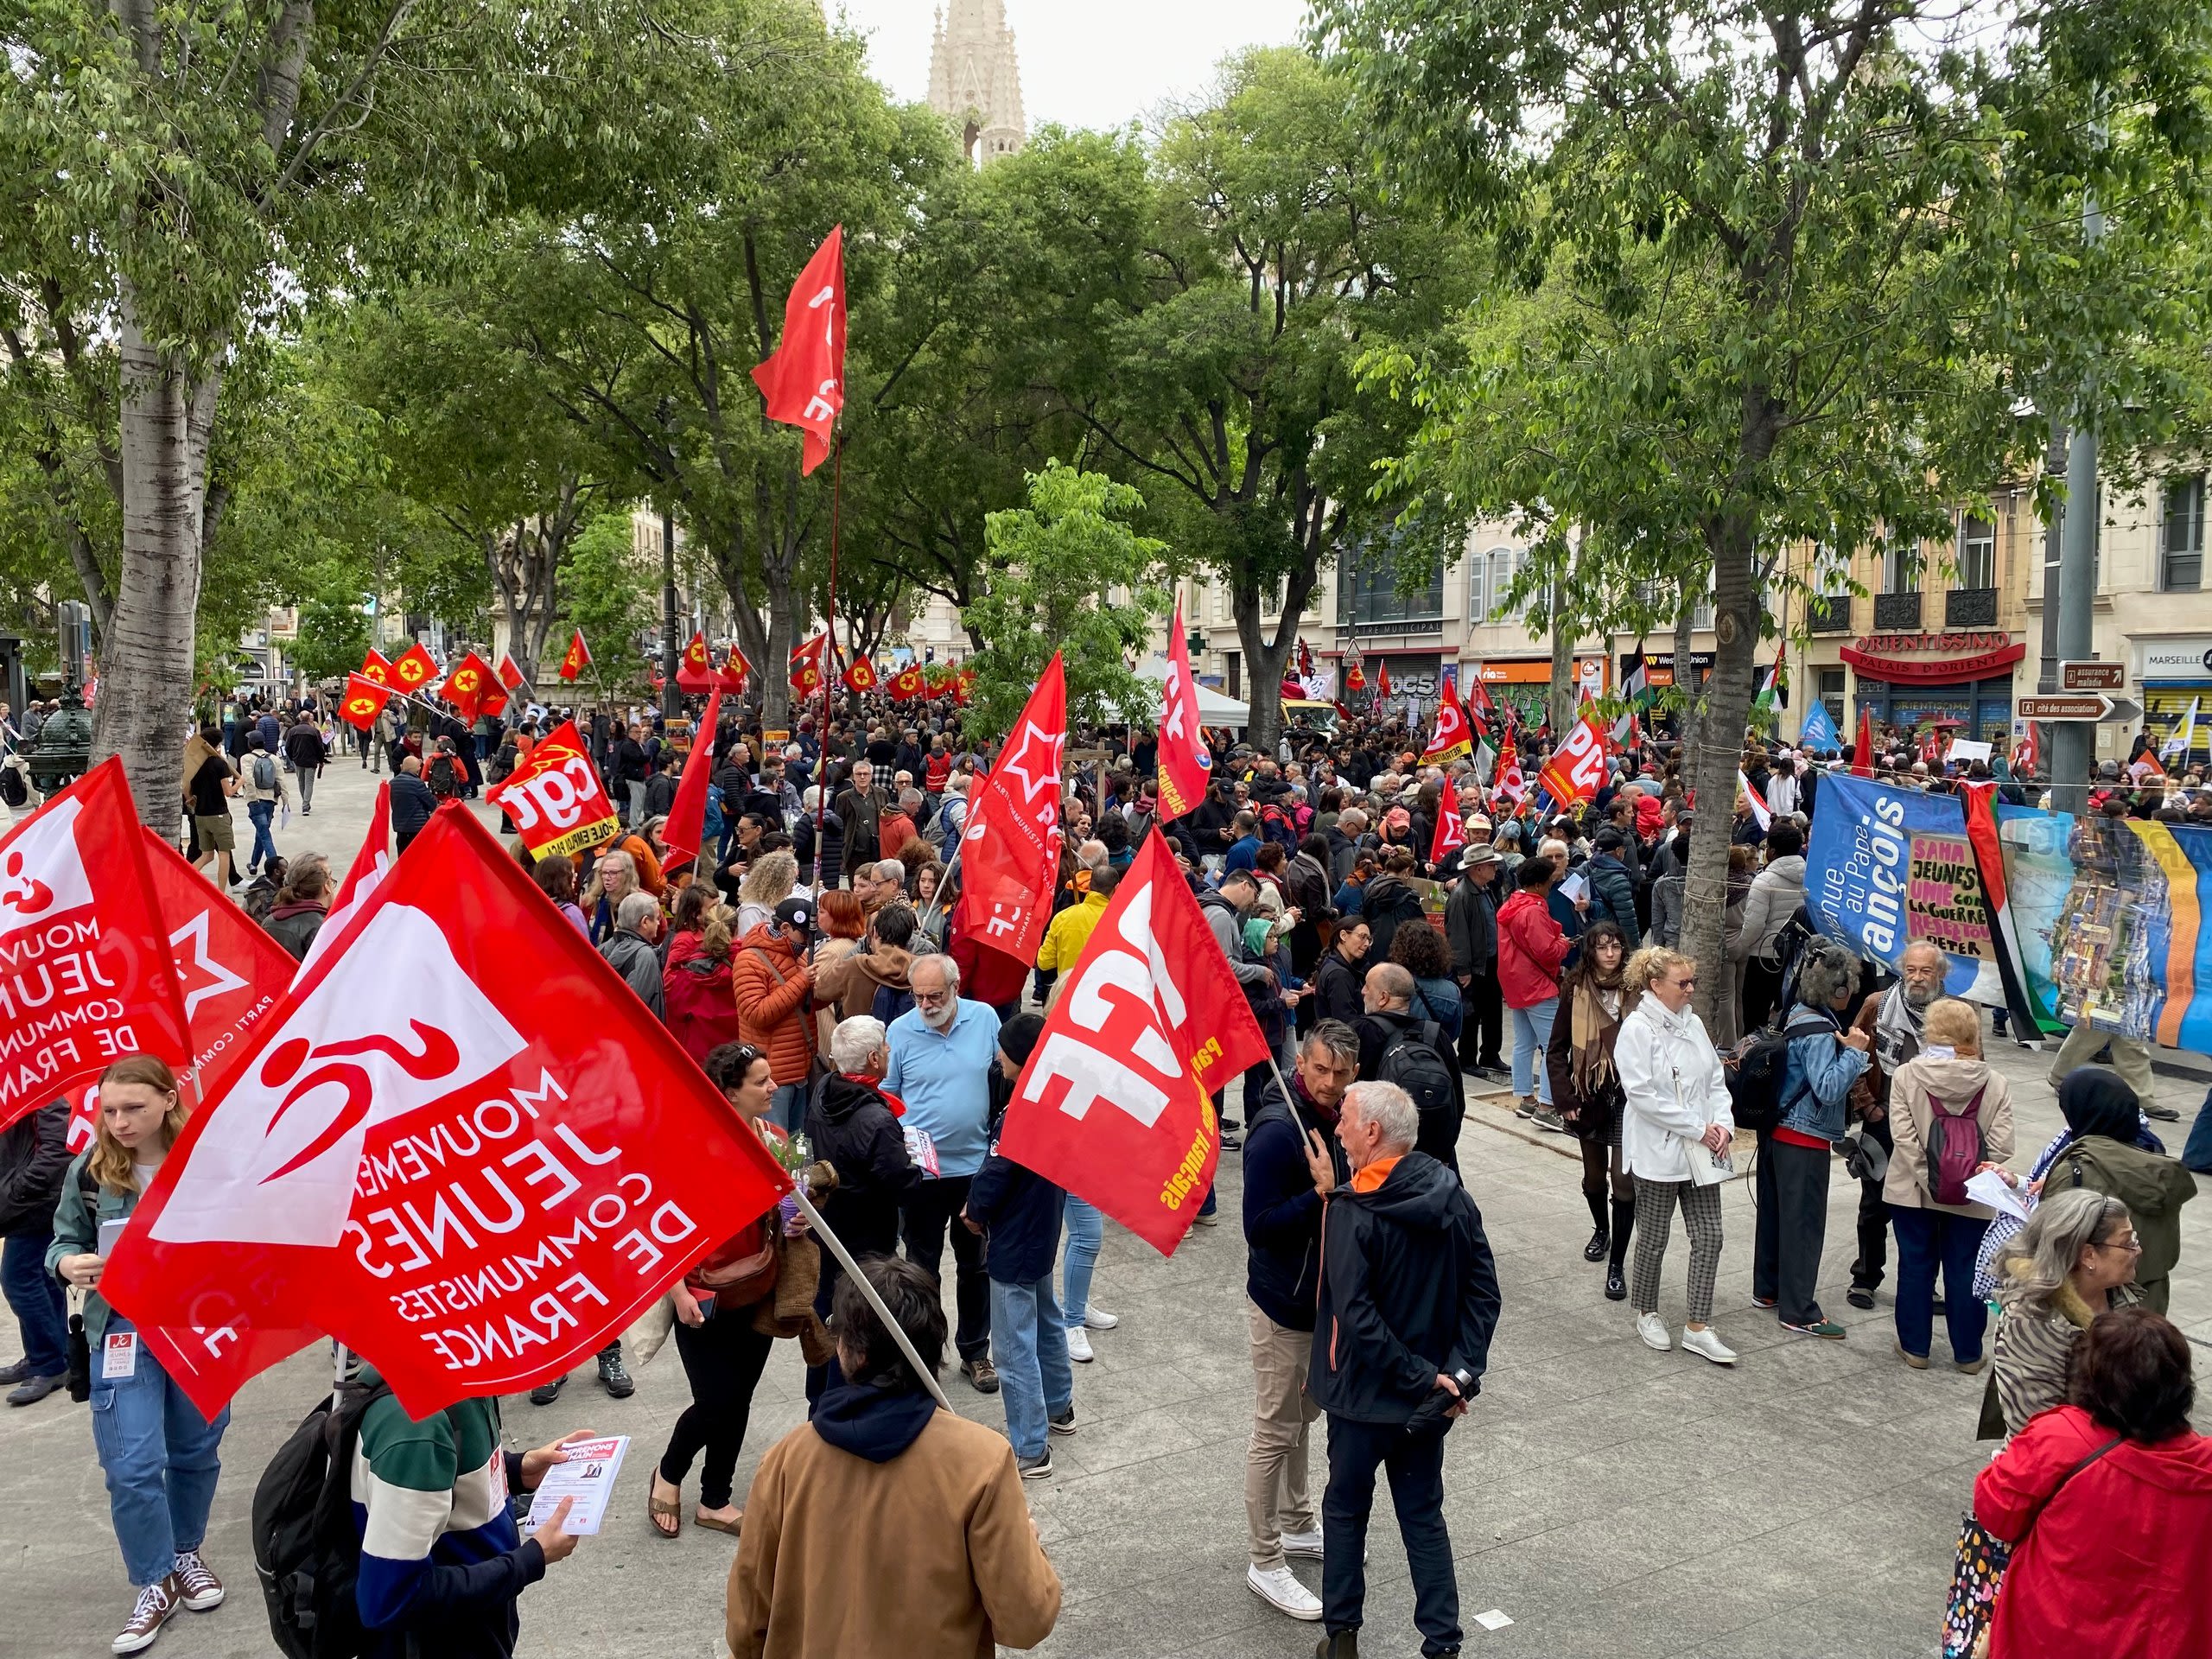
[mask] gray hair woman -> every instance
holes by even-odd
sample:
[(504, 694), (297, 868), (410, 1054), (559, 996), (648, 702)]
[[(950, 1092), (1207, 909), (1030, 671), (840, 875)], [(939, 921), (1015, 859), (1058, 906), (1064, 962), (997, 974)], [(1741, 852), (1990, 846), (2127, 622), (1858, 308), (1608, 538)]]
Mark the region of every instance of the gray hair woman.
[(2120, 1201), (2091, 1189), (2077, 1188), (2052, 1192), (2044, 1198), (2000, 1259), (1999, 1314), (1993, 1341), (1995, 1390), (2007, 1433), (2016, 1433), (2035, 1414), (2066, 1402), (2069, 1362), (2075, 1345), (2097, 1313), (2142, 1300), (2133, 1281), (2140, 1249), (2128, 1211)]

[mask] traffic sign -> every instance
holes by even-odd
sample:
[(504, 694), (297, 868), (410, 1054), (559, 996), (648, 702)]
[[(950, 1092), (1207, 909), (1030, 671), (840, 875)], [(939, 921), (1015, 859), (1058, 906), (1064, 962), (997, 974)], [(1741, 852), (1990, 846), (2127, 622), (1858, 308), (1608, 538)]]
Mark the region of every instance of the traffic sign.
[(2020, 719), (2032, 721), (2097, 722), (2133, 721), (2141, 714), (2141, 707), (2133, 701), (2096, 693), (2069, 695), (2023, 696), (2017, 700), (2016, 713)]
[(2113, 691), (2124, 690), (2126, 683), (2126, 664), (2094, 660), (2063, 660), (2060, 664), (2061, 690), (2068, 692)]

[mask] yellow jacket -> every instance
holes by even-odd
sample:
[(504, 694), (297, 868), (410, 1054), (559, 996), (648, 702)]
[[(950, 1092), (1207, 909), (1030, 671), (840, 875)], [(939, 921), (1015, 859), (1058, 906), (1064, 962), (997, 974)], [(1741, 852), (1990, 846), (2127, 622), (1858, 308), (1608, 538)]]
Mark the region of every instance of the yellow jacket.
[(1037, 966), (1046, 972), (1069, 971), (1076, 965), (1109, 901), (1103, 894), (1087, 893), (1079, 903), (1058, 911), (1049, 925), (1040, 948)]

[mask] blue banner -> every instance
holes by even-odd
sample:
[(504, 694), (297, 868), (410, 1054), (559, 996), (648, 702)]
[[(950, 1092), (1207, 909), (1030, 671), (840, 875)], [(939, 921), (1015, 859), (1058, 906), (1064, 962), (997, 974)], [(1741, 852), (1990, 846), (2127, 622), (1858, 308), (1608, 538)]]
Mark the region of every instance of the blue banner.
[(2004, 999), (1986, 896), (1961, 799), (1955, 795), (1891, 787), (1840, 772), (1822, 777), (1807, 853), (1806, 903), (1818, 927), (1861, 956), (1897, 970), (1907, 945), (1925, 940), (1940, 947), (1949, 960), (1946, 992), (2002, 1007)]
[(1799, 742), (1801, 747), (1820, 753), (1840, 752), (1841, 746), (1839, 735), (1824, 702), (1815, 700), (1811, 705), (1802, 728)]

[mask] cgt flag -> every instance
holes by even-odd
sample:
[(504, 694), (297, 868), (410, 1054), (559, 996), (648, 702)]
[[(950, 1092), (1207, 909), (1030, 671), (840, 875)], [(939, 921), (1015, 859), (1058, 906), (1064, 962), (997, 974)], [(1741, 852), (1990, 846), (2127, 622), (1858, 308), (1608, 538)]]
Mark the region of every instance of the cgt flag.
[(562, 680), (573, 682), (578, 678), (585, 670), (592, 665), (592, 658), (582, 632), (579, 627), (574, 632), (570, 642), (563, 656), (558, 672)]
[(169, 931), (152, 894), (140, 823), (119, 758), (111, 757), (59, 792), (0, 840), (0, 1128), (88, 1083), (117, 1058), (139, 1052), (155, 1054), (181, 1071), (188, 1068), (195, 1052), (173, 961)]
[(960, 851), (964, 874), (953, 927), (981, 944), (1027, 963), (1034, 963), (1051, 912), (1063, 836), (1059, 823), (1062, 757), (1066, 738), (1064, 668), (1056, 652), (1026, 704), (987, 779), (972, 790)]
[(1421, 760), (1423, 765), (1440, 764), (1460, 756), (1471, 755), (1472, 733), (1467, 717), (1459, 701), (1455, 688), (1447, 681), (1439, 706), (1431, 740)]
[(847, 320), (842, 226), (836, 226), (801, 272), (788, 296), (781, 341), (774, 353), (751, 372), (764, 396), (768, 419), (800, 427), (803, 432), (803, 475), (810, 474), (828, 455), (836, 420), (843, 404)]
[(361, 674), (350, 674), (338, 711), (341, 718), (364, 733), (370, 731), (393, 693), (388, 686)]
[(105, 1270), (103, 1293), (136, 1323), (194, 1333), (199, 1349), (180, 1386), (210, 1416), (251, 1376), (292, 1350), (309, 1319), (375, 1365), (416, 1419), (467, 1396), (511, 1392), (563, 1373), (621, 1331), (707, 1252), (756, 1218), (790, 1185), (763, 1143), (486, 830), (465, 811), (439, 812), (370, 898), (341, 947), (306, 972), (264, 1020), (227, 1083), (195, 1112)]
[(1196, 690), (1179, 599), (1169, 635), (1167, 673), (1162, 685), (1162, 709), (1158, 728), (1158, 794), (1160, 822), (1170, 822), (1196, 810), (1205, 798), (1214, 760), (1201, 734)]
[(569, 855), (607, 838), (617, 830), (617, 814), (589, 758), (574, 721), (570, 719), (539, 742), (507, 780), (486, 791), (487, 802), (507, 814), (521, 839), (537, 858)]
[(1268, 1057), (1267, 1041), (1161, 835), (1154, 833), (1133, 861), (1048, 1015), (1039, 1042), (1015, 1086), (997, 1145), (1007, 1156), (1098, 1207), (1167, 1255), (1185, 1238), (1213, 1178), (1220, 1151), (1217, 1118), (1206, 1096)]

